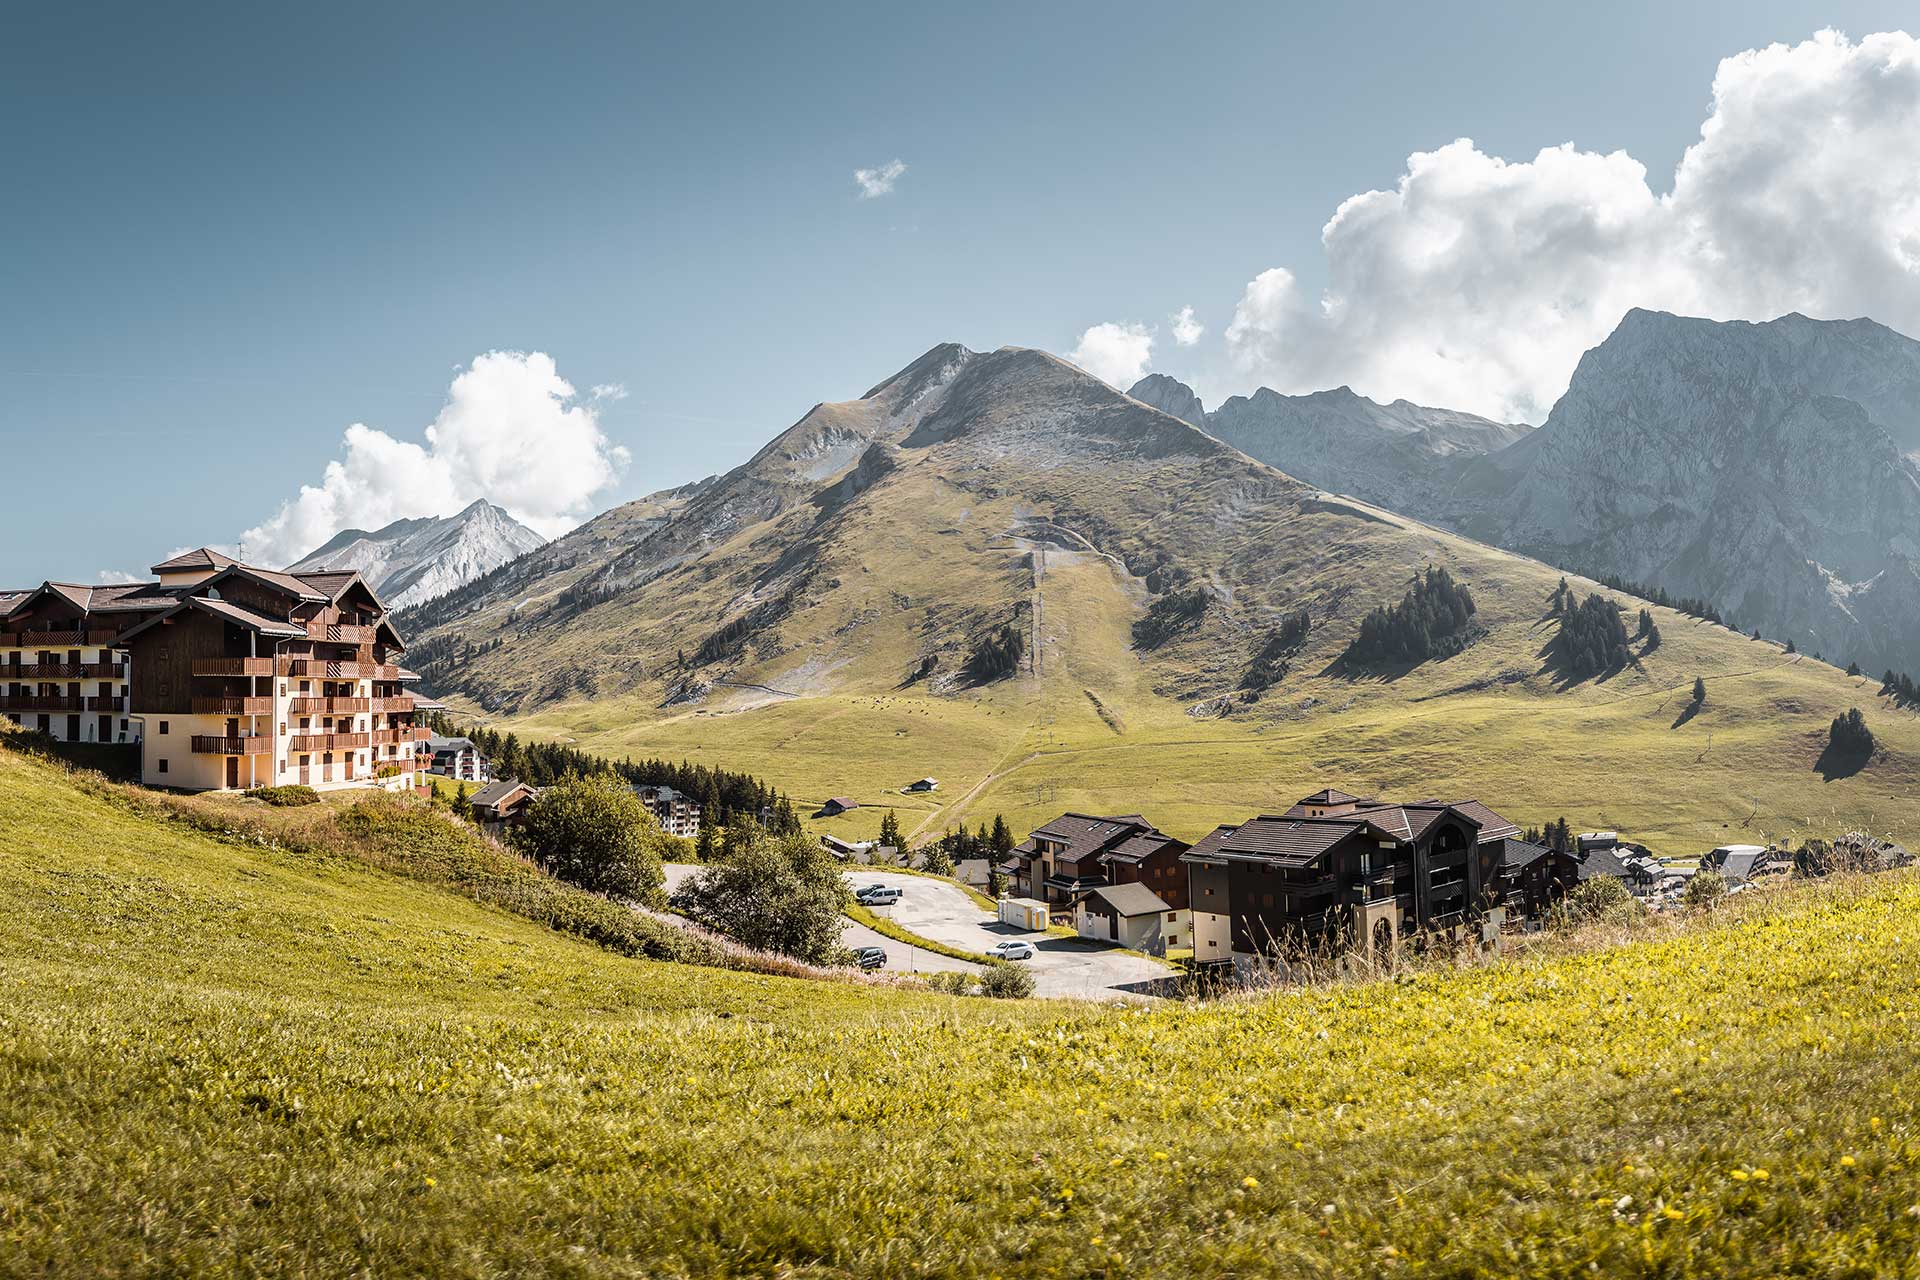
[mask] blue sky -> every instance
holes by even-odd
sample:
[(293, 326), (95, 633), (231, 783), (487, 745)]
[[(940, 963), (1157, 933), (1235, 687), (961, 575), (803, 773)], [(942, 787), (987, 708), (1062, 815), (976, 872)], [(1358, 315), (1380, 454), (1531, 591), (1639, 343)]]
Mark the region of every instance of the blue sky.
[[(143, 567), (183, 545), (230, 544), (320, 477), (353, 422), (414, 442), (447, 402), (453, 377), (489, 350), (542, 351), (575, 388), (625, 387), (586, 406), (625, 470), (578, 501), (596, 508), (732, 466), (819, 400), (853, 397), (938, 341), (1072, 350), (1089, 325), (1142, 324), (1156, 333), (1153, 366), (1219, 393), (1344, 370), (1338, 360), (1288, 369), (1258, 343), (1219, 344), (1252, 280), (1281, 266), (1309, 296), (1327, 285), (1320, 229), (1348, 196), (1397, 183), (1411, 155), (1469, 136), (1485, 154), (1523, 160), (1556, 143), (1632, 154), (1660, 194), (1704, 119), (1721, 57), (1833, 26), (1855, 36), (1899, 26), (1901, 5), (1761, 3), (1729, 5), (1262, 5), (352, 6), (307, 7), (39, 6), (12, 10), (0, 49), (0, 427), (8, 470), (0, 587)], [(897, 158), (907, 166), (889, 195), (862, 199), (852, 174)], [(1166, 317), (1190, 304), (1209, 335), (1189, 350), (1174, 344)]]

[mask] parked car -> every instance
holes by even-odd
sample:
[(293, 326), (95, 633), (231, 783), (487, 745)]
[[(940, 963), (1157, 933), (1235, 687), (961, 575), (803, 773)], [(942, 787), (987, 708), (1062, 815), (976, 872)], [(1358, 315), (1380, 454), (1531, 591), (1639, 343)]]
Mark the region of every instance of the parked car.
[(1037, 953), (1033, 945), (1027, 942), (1018, 940), (1006, 940), (995, 944), (987, 949), (988, 955), (1007, 961), (1033, 959)]
[(899, 888), (883, 885), (869, 885), (856, 892), (855, 897), (858, 902), (867, 906), (889, 905), (902, 899), (905, 894)]
[(883, 949), (877, 946), (866, 946), (855, 949), (854, 954), (855, 962), (862, 971), (871, 971), (881, 968), (886, 962), (887, 957)]

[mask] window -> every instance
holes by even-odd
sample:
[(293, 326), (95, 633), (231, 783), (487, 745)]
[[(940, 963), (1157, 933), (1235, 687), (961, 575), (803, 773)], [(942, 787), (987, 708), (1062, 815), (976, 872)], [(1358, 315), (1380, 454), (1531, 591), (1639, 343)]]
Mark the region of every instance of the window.
[(165, 758), (160, 758), (157, 762), (157, 772), (165, 775), (168, 771), (168, 760)]
[[(169, 732), (169, 722), (165, 720), (160, 720), (158, 727), (158, 731), (160, 735), (167, 735)], [(165, 762), (161, 761), (161, 768), (163, 772), (165, 768)]]

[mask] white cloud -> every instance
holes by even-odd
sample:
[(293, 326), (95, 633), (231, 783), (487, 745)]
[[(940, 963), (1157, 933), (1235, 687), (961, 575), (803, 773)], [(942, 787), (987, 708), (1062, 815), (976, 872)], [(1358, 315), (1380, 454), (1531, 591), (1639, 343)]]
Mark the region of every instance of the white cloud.
[(1150, 364), (1154, 335), (1150, 329), (1140, 324), (1109, 323), (1096, 324), (1083, 332), (1076, 347), (1067, 356), (1068, 360), (1124, 392), (1144, 375)]
[(554, 360), (544, 353), (492, 352), (479, 356), (453, 379), (445, 404), (418, 444), (356, 422), (344, 432), (344, 456), (328, 464), (319, 486), (305, 486), (271, 518), (241, 535), (240, 555), (250, 562), (276, 567), (295, 562), (345, 528), (375, 529), (400, 518), (454, 514), (480, 497), (494, 502), (545, 537), (559, 536), (589, 513), (593, 496), (615, 483), (629, 459), (626, 449), (611, 444), (601, 430), (593, 402), (581, 403), (573, 386), (558, 375)]
[(604, 401), (615, 402), (626, 399), (629, 394), (628, 388), (622, 383), (595, 384), (591, 389), (591, 399), (595, 401)]
[(110, 569), (103, 569), (98, 572), (96, 580), (99, 585), (119, 585), (136, 583), (144, 580), (134, 575), (120, 570)]
[(896, 158), (876, 168), (863, 168), (854, 170), (854, 179), (860, 190), (860, 199), (871, 199), (890, 194), (894, 189), (895, 183), (907, 171), (907, 164)]
[(1205, 333), (1205, 326), (1196, 319), (1194, 308), (1190, 305), (1185, 305), (1168, 319), (1172, 335), (1177, 345), (1185, 347), (1196, 345)]
[(1349, 197), (1322, 230), (1328, 280), (1321, 297), (1308, 298), (1285, 267), (1266, 270), (1247, 285), (1225, 337), (1239, 367), (1285, 392), (1349, 383), (1361, 392), (1538, 421), (1565, 387), (1577, 360), (1635, 306), (1722, 318), (1766, 319), (1794, 309), (1818, 316), (1869, 316), (1909, 332), (1920, 331), (1920, 46), (1906, 33), (1876, 34), (1855, 42), (1829, 31), (1807, 41), (1745, 52), (1721, 61), (1700, 138), (1683, 156), (1667, 195), (1652, 191), (1643, 165), (1622, 151), (1603, 155), (1564, 144), (1517, 163), (1485, 154), (1465, 139), (1411, 157), (1397, 187)]

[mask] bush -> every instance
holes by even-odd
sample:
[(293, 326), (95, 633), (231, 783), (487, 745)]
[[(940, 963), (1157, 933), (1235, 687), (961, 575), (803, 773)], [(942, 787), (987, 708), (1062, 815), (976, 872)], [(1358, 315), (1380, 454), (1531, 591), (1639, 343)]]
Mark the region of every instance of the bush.
[(248, 790), (245, 795), (276, 807), (296, 807), (318, 803), (320, 799), (319, 793), (309, 786), (295, 784), (291, 785), (261, 787)]
[(962, 970), (936, 972), (928, 975), (925, 980), (929, 988), (936, 992), (953, 995), (970, 995), (976, 980), (970, 972)]
[(1180, 631), (1196, 625), (1204, 615), (1211, 599), (1210, 593), (1204, 585), (1185, 591), (1172, 591), (1157, 597), (1151, 602), (1146, 615), (1133, 624), (1132, 637), (1136, 648), (1154, 649)]
[(1032, 995), (1035, 985), (1034, 978), (1028, 969), (1003, 961), (996, 961), (986, 967), (980, 979), (983, 994), (991, 998), (1006, 999), (1023, 999)]
[(610, 776), (568, 779), (543, 791), (527, 810), (513, 837), (515, 843), (559, 878), (584, 889), (643, 902), (657, 901), (664, 882), (660, 852), (660, 830), (653, 816), (625, 784)]
[(1601, 876), (1580, 883), (1566, 896), (1559, 909), (1560, 922), (1569, 925), (1603, 922), (1608, 923), (1624, 923), (1644, 918), (1647, 909), (1618, 878)]
[(1717, 871), (1704, 869), (1697, 872), (1688, 882), (1681, 895), (1681, 903), (1690, 909), (1706, 909), (1726, 895), (1728, 890), (1725, 878)]
[(836, 864), (821, 846), (801, 835), (773, 837), (757, 830), (720, 859), (697, 873), (672, 897), (672, 906), (695, 921), (758, 950), (771, 951), (816, 964), (830, 964), (840, 957), (841, 917), (852, 897)]
[(936, 842), (927, 848), (922, 869), (929, 874), (946, 877), (952, 877), (956, 870), (955, 861), (944, 843)]

